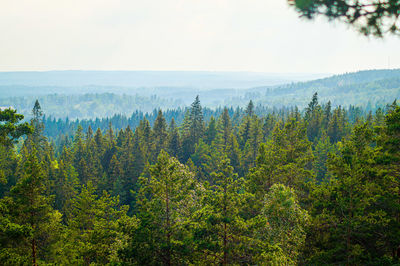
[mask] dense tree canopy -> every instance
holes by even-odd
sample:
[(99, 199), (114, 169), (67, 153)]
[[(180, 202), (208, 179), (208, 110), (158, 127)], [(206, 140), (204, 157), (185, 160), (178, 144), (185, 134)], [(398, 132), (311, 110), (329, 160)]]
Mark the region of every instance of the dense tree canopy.
[[(11, 133), (0, 144), (0, 167), (2, 178), (0, 185), (0, 264), (5, 265), (255, 265), (318, 265), (322, 264), (353, 265), (395, 265), (399, 263), (400, 228), (399, 135), (400, 108), (396, 102), (379, 109), (374, 113), (352, 106), (346, 108), (320, 102), (315, 93), (306, 109), (284, 108), (266, 114), (251, 101), (245, 109), (222, 108), (209, 115), (209, 121), (204, 119), (206, 111), (197, 97), (189, 109), (175, 112), (184, 119), (177, 123), (173, 118), (168, 126), (165, 112), (157, 111), (152, 122), (144, 118), (134, 127), (117, 128), (111, 123), (95, 130), (79, 122), (72, 136), (45, 137), (43, 118), (39, 102), (34, 105), (34, 115), (29, 126), (25, 124), (28, 136), (15, 142)], [(21, 117), (15, 110), (8, 110), (10, 116)]]

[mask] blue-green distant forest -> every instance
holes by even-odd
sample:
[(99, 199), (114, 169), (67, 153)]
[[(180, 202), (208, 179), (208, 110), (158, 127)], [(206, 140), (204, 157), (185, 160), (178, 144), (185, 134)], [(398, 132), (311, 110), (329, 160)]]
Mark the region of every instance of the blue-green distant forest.
[[(224, 107), (243, 107), (252, 99), (254, 104), (272, 108), (296, 106), (304, 108), (312, 95), (317, 92), (321, 102), (331, 101), (332, 106), (357, 106), (373, 111), (377, 108), (400, 97), (400, 69), (392, 70), (371, 70), (332, 76), (316, 80), (287, 83), (291, 80), (310, 78), (314, 76), (297, 76), (291, 75), (281, 76), (252, 73), (199, 72), (145, 72), (148, 76), (141, 77), (139, 72), (94, 72), (85, 78), (86, 71), (78, 72), (59, 71), (51, 72), (29, 72), (22, 77), (14, 73), (0, 73), (0, 106), (13, 106), (27, 117), (30, 117), (33, 104), (37, 98), (46, 114), (55, 118), (84, 119), (110, 117), (116, 114), (121, 114), (129, 117), (136, 111), (147, 113), (159, 108), (165, 110), (188, 106), (196, 95), (199, 95), (205, 107), (211, 108)], [(249, 86), (264, 84), (268, 86)]]

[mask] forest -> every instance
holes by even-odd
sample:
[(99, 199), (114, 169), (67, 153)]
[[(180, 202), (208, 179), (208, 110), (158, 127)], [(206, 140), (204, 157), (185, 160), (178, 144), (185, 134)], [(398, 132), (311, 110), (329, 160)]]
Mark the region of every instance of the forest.
[[(283, 108), (289, 106), (297, 106), (302, 109), (306, 107), (314, 92), (318, 91), (319, 99), (324, 102), (330, 101), (332, 106), (360, 106), (367, 112), (375, 110), (400, 97), (400, 69), (381, 69), (360, 71), (299, 82), (287, 80), (274, 80), (280, 77), (242, 72), (235, 73), (215, 72), (185, 72), (171, 73), (123, 71), (107, 72), (94, 74), (90, 72), (73, 72), (63, 71), (43, 72), (0, 73), (0, 106), (12, 106), (30, 120), (32, 107), (38, 99), (45, 114), (49, 117), (73, 120), (80, 119), (94, 120), (118, 115), (129, 116), (137, 111), (147, 113), (159, 108), (165, 111), (183, 108), (191, 104), (197, 94), (201, 97), (203, 105), (211, 109), (227, 107), (246, 106), (251, 99), (255, 106)], [(148, 76), (157, 78), (157, 74), (164, 78), (150, 82)], [(145, 81), (149, 82), (146, 86), (141, 84)], [(156, 86), (156, 81), (163, 85)]]
[(329, 101), (320, 103), (316, 92), (304, 109), (293, 108), (269, 109), (249, 101), (246, 108), (220, 108), (214, 111), (202, 107), (198, 96), (188, 108), (154, 112), (148, 115), (137, 113), (135, 121), (114, 124), (118, 119), (79, 121), (45, 120), (39, 101), (35, 102), (29, 123), (16, 109), (2, 108), (0, 114), (0, 264), (7, 265), (325, 265), (399, 265), (400, 247), (400, 107), (395, 101), (374, 110), (337, 106), (333, 107)]

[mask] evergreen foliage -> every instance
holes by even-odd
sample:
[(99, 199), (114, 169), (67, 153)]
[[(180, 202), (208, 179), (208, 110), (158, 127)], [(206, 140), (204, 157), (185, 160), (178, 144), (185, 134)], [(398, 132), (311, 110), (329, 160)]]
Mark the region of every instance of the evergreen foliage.
[(44, 136), (45, 125), (39, 103), (35, 104), (31, 125), (18, 123), (22, 118), (16, 111), (9, 109), (1, 111), (3, 136), (0, 142), (0, 264), (5, 265), (294, 265), (398, 265), (400, 253), (400, 191), (400, 107), (395, 102), (371, 113), (356, 107), (346, 108), (318, 103), (318, 95), (315, 93), (306, 109), (284, 108), (270, 112), (250, 103), (246, 109), (222, 108), (209, 115), (209, 120), (204, 118), (206, 113), (197, 97), (190, 108), (177, 113), (185, 114), (182, 124), (172, 119), (168, 127), (166, 115), (160, 110), (156, 112), (153, 123), (144, 117), (135, 127), (116, 128), (111, 122), (104, 128), (95, 128), (83, 122), (78, 124), (72, 136), (59, 136), (57, 140)]

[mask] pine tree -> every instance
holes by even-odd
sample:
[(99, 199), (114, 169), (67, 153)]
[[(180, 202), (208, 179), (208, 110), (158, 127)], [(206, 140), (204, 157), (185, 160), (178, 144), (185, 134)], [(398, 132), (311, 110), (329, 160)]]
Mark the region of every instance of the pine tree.
[(267, 144), (260, 147), (259, 155), (256, 160), (256, 166), (249, 172), (248, 187), (249, 191), (256, 195), (256, 199), (260, 199), (267, 190), (275, 183), (280, 183), (295, 189), (302, 204), (307, 197), (309, 186), (314, 182), (314, 174), (311, 170), (313, 157), (311, 145), (307, 138), (305, 126), (293, 119), (287, 121), (281, 130), (279, 124), (276, 125), (272, 138)]
[[(298, 260), (306, 240), (306, 229), (310, 218), (307, 212), (303, 209), (299, 205), (295, 191), (280, 184), (274, 184), (266, 195), (265, 197), (261, 216), (265, 217), (267, 221), (266, 226), (263, 231), (266, 234), (262, 237), (266, 238), (270, 246), (277, 246), (283, 253), (283, 258), (278, 258), (283, 261), (279, 262), (279, 264), (292, 265), (298, 264)], [(270, 256), (268, 256), (264, 259), (268, 259), (264, 263), (270, 262)], [(277, 258), (272, 258), (273, 260), (277, 260)]]
[(313, 204), (312, 213), (313, 217), (313, 233), (309, 240), (311, 249), (309, 250), (311, 264), (325, 263), (348, 264), (346, 265), (372, 263), (378, 265), (390, 263), (390, 256), (394, 245), (393, 236), (399, 236), (399, 224), (394, 217), (393, 213), (398, 213), (393, 196), (396, 189), (394, 180), (380, 170), (376, 162), (380, 151), (370, 145), (375, 141), (373, 132), (367, 123), (356, 125), (350, 139), (343, 141), (339, 146), (339, 153), (329, 159), (329, 169), (333, 175), (328, 183), (323, 183), (313, 191), (311, 196)]
[(8, 147), (12, 146), (17, 139), (24, 135), (29, 134), (33, 132), (33, 128), (26, 122), (21, 124), (20, 122), (24, 119), (24, 115), (18, 114), (16, 110), (9, 108), (8, 109), (0, 110), (0, 146), (4, 146)]
[(54, 202), (54, 207), (58, 210), (64, 212), (68, 207), (70, 200), (76, 196), (79, 183), (78, 174), (75, 170), (73, 166), (72, 160), (72, 156), (69, 150), (65, 146), (59, 160), (55, 179), (53, 193), (55, 197)]
[(233, 173), (233, 168), (230, 164), (229, 159), (224, 158), (220, 163), (218, 167), (218, 171), (213, 173), (215, 184), (211, 186), (206, 185), (206, 190), (202, 198), (202, 208), (196, 211), (193, 218), (196, 224), (194, 231), (194, 239), (196, 247), (196, 251), (200, 259), (197, 263), (205, 265), (236, 265), (246, 262), (246, 254), (244, 253), (245, 245), (243, 241), (243, 232), (245, 228), (245, 224), (239, 215), (242, 202), (241, 199), (241, 184), (242, 180), (237, 178), (237, 175)]
[(197, 187), (193, 174), (190, 173), (187, 168), (174, 158), (169, 156), (166, 152), (161, 151), (156, 164), (148, 168), (149, 177), (143, 176), (140, 180), (140, 187), (137, 197), (137, 215), (140, 220), (139, 228), (133, 232), (132, 243), (122, 252), (122, 256), (126, 262), (132, 259), (138, 264), (157, 265), (181, 265), (190, 263), (192, 252), (192, 246), (190, 242), (190, 215), (193, 211), (196, 203), (196, 196), (193, 191)]
[(0, 197), (2, 197), (16, 182), (17, 177), (14, 170), (17, 166), (17, 162), (16, 155), (14, 151), (14, 145), (19, 138), (24, 135), (32, 133), (33, 130), (30, 125), (26, 122), (21, 124), (20, 121), (25, 117), (22, 115), (17, 113), (15, 109), (7, 108), (9, 109), (0, 110)]
[(112, 262), (118, 262), (118, 251), (127, 245), (128, 237), (123, 228), (128, 228), (133, 231), (136, 227), (137, 221), (135, 217), (129, 218), (126, 214), (128, 209), (127, 206), (119, 207), (119, 201), (118, 197), (111, 197), (105, 191), (101, 197), (96, 195), (94, 186), (89, 182), (86, 186), (82, 186), (81, 192), (77, 197), (72, 200), (67, 221), (68, 230), (65, 235), (63, 251), (65, 259), (64, 263), (71, 265), (86, 265), (99, 264), (103, 265)]
[(48, 247), (56, 241), (61, 229), (60, 227), (61, 215), (58, 211), (54, 211), (50, 204), (51, 197), (45, 197), (45, 190), (44, 182), (46, 178), (36, 155), (36, 150), (34, 146), (29, 154), (25, 148), (24, 153), (27, 157), (23, 167), (23, 176), (19, 179), (17, 184), (11, 189), (10, 194), (12, 199), (11, 208), (11, 217), (12, 222), (19, 225), (24, 230), (28, 230), (29, 234), (26, 234), (20, 241), (16, 247), (20, 255), (30, 254), (31, 264), (36, 265), (47, 256)]

